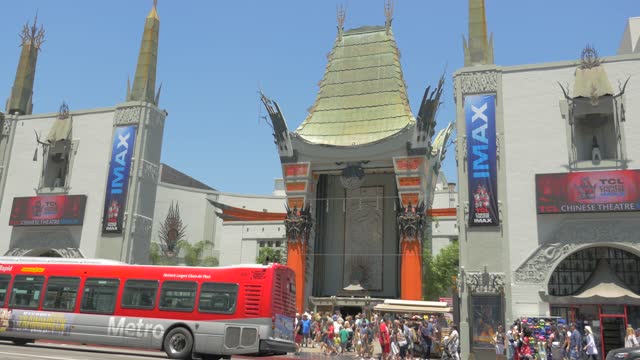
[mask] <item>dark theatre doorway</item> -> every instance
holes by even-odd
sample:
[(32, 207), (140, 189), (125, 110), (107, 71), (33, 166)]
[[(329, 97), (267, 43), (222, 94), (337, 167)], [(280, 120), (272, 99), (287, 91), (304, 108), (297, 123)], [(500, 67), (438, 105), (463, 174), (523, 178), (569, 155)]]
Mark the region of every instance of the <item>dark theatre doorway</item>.
[(362, 313), (362, 308), (358, 306), (344, 306), (339, 308), (341, 314), (344, 319), (345, 317), (350, 315), (355, 318), (355, 317), (358, 313)]

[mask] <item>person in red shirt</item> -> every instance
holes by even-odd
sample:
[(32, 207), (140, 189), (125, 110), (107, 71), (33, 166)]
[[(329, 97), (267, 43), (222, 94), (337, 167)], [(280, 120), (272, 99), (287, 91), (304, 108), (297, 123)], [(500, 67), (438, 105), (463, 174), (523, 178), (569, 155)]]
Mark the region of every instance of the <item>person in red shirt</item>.
[(382, 355), (381, 359), (386, 360), (390, 353), (391, 348), (390, 343), (390, 336), (388, 328), (390, 325), (390, 320), (387, 319), (385, 324), (385, 320), (381, 320), (379, 330), (379, 339), (380, 345), (382, 349)]

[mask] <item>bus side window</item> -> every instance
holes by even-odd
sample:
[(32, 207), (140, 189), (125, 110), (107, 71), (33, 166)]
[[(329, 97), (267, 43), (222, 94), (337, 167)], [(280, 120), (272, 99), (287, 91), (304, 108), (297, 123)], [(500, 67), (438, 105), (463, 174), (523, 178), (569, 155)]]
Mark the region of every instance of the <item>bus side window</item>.
[(10, 307), (26, 309), (38, 309), (41, 297), (42, 289), (44, 282), (44, 276), (17, 275), (15, 278), (11, 293), (10, 303)]
[(194, 309), (197, 286), (197, 282), (173, 281), (164, 281), (162, 285), (159, 308), (162, 310), (173, 311), (191, 311)]
[(199, 301), (199, 312), (216, 313), (231, 314), (235, 312), (238, 290), (238, 284), (230, 283), (219, 283), (207, 282), (202, 285)]
[(73, 311), (75, 307), (80, 282), (80, 278), (64, 277), (58, 277), (50, 276), (46, 288), (46, 292), (44, 297), (43, 310), (66, 311)]
[(85, 281), (81, 304), (80, 311), (86, 313), (94, 313), (111, 314), (114, 312), (119, 285), (120, 283), (118, 279), (89, 278)]
[(0, 276), (0, 307), (4, 307), (9, 285), (11, 280), (11, 275), (5, 274), (1, 275)]
[(158, 286), (158, 281), (154, 280), (128, 280), (125, 284), (124, 290), (121, 301), (121, 308), (152, 309), (155, 307), (155, 302)]

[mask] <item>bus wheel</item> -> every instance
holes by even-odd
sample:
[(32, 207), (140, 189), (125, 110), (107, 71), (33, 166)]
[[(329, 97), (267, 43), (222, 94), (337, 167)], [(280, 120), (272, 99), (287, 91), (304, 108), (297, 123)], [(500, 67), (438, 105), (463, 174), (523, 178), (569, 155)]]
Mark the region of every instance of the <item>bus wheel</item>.
[(26, 344), (31, 342), (30, 340), (26, 339), (14, 339), (12, 340), (13, 344), (20, 346), (26, 345)]
[(190, 332), (186, 329), (182, 327), (176, 327), (167, 334), (164, 339), (164, 349), (167, 355), (171, 359), (186, 359), (190, 358), (193, 344), (193, 338)]

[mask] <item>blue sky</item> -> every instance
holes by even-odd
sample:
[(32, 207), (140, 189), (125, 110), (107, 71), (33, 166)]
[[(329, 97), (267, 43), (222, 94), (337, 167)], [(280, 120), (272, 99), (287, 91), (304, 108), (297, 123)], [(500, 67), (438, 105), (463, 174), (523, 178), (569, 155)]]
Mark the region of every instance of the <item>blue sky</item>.
[[(281, 176), (279, 161), (269, 127), (259, 119), (264, 113), (257, 95), (258, 87), (279, 103), (292, 131), (302, 122), (314, 101), (336, 33), (336, 1), (254, 0), (213, 1), (197, 0), (161, 0), (157, 8), (161, 22), (157, 81), (164, 83), (159, 105), (170, 113), (165, 128), (162, 161), (214, 187), (226, 192), (269, 194), (273, 188), (273, 179)], [(34, 97), (34, 113), (55, 112), (64, 99), (72, 110), (112, 106), (124, 100), (127, 78), (134, 75), (144, 20), (152, 5), (152, 0), (79, 1), (75, 0), (24, 0), (2, 2), (3, 19), (0, 23), (0, 97), (2, 105), (11, 92), (19, 55), (19, 31), (25, 22), (32, 19), (36, 9), (47, 33), (38, 61)], [(577, 59), (585, 44), (593, 44), (602, 56), (615, 55), (628, 17), (640, 16), (638, 0), (566, 0), (556, 1), (486, 0), (488, 27), (494, 34), (496, 64), (507, 65)], [(462, 37), (467, 31), (468, 2), (464, 0), (396, 0), (393, 26), (412, 108), (415, 114), (426, 85), (435, 85), (443, 70), (448, 72), (443, 104), (437, 118), (439, 129), (455, 118), (451, 74), (463, 65)], [(384, 24), (383, 0), (348, 0), (345, 28)], [(443, 169), (450, 181), (455, 181), (455, 162), (452, 148)]]

